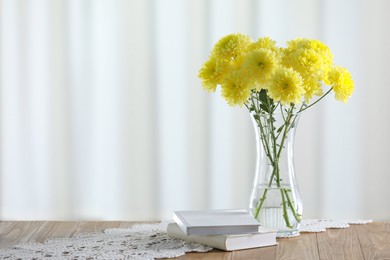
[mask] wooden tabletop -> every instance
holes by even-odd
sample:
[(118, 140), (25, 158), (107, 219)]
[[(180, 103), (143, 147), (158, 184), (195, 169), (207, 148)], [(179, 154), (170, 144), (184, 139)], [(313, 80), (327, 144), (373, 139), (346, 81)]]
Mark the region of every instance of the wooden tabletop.
[[(363, 225), (353, 225), (349, 228), (343, 229), (329, 229), (328, 231), (320, 233), (303, 233), (299, 237), (278, 239), (279, 245), (270, 247), (230, 252), (225, 252), (216, 250), (206, 253), (190, 253), (175, 259), (269, 259), (352, 259), (390, 259), (390, 223), (381, 223), (377, 222)], [(59, 222), (37, 221), (32, 222), (10, 221), (0, 221), (0, 248), (6, 248), (20, 243), (33, 242), (43, 242), (47, 239), (55, 237), (71, 237), (80, 233), (100, 231), (109, 228), (123, 228), (130, 227), (137, 222)]]

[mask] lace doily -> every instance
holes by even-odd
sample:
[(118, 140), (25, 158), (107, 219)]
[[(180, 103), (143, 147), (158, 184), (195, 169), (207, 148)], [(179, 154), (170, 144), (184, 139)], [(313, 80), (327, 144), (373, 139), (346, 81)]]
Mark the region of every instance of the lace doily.
[[(0, 250), (0, 259), (40, 259), (44, 258), (57, 259), (138, 259), (142, 260), (158, 258), (171, 258), (183, 255), (187, 252), (206, 252), (212, 250), (211, 247), (172, 238), (167, 235), (166, 230), (168, 222), (163, 222), (158, 224), (144, 224), (136, 225), (130, 228), (122, 229), (115, 228), (106, 230), (101, 233), (91, 233), (81, 234), (71, 238), (60, 238), (50, 239), (43, 243), (30, 243), (18, 245), (12, 248)], [(348, 220), (342, 221), (325, 219), (309, 220), (302, 220), (299, 232), (322, 232), (329, 228), (347, 228), (351, 224), (363, 224), (373, 222), (370, 220)], [(298, 237), (299, 234), (293, 235)]]
[(167, 222), (163, 222), (158, 224), (143, 224), (124, 229), (108, 229), (101, 233), (91, 233), (83, 234), (70, 238), (60, 238), (50, 239), (43, 243), (33, 243), (21, 244), (9, 249), (0, 250), (0, 259), (66, 259), (134, 259), (147, 260), (157, 258), (171, 258), (183, 255), (187, 252), (206, 252), (212, 250), (211, 247), (172, 238), (166, 234)]
[(299, 229), (299, 231), (300, 232), (293, 235), (278, 235), (278, 237), (294, 237), (299, 236), (299, 233), (300, 233), (307, 232), (324, 232), (329, 228), (347, 228), (352, 224), (365, 224), (370, 223), (373, 221), (371, 220), (342, 220), (320, 219), (305, 219), (301, 221), (301, 225)]

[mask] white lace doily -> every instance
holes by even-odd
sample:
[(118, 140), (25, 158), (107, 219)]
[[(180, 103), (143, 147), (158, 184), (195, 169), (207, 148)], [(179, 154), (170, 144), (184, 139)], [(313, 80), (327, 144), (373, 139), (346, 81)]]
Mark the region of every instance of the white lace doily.
[[(11, 248), (0, 250), (0, 259), (40, 259), (44, 258), (57, 259), (138, 259), (142, 260), (158, 258), (171, 258), (183, 255), (187, 252), (206, 252), (212, 250), (211, 247), (193, 243), (189, 243), (182, 240), (169, 237), (166, 232), (168, 222), (163, 222), (158, 224), (146, 224), (136, 225), (130, 228), (122, 229), (115, 228), (106, 230), (101, 233), (89, 233), (83, 234), (70, 238), (60, 238), (50, 239), (43, 243), (33, 243), (21, 244)], [(299, 232), (321, 232), (326, 231), (326, 228), (347, 228), (351, 224), (363, 224), (373, 222), (370, 220), (347, 220), (343, 221), (324, 219), (309, 219), (302, 221)]]
[(294, 237), (299, 236), (299, 233), (300, 233), (307, 232), (324, 232), (329, 228), (348, 228), (350, 224), (366, 224), (372, 222), (372, 220), (341, 220), (321, 219), (305, 219), (301, 221), (301, 225), (299, 229), (299, 231), (300, 232), (293, 235), (278, 235), (278, 237)]
[(169, 237), (166, 232), (168, 222), (163, 222), (158, 224), (143, 224), (124, 229), (108, 229), (101, 233), (91, 233), (83, 234), (70, 238), (57, 238), (48, 240), (44, 243), (33, 243), (21, 244), (9, 249), (0, 250), (0, 259), (79, 259), (138, 259), (147, 260), (157, 258), (171, 258), (183, 255), (187, 252), (206, 252), (213, 249), (210, 247), (194, 243), (190, 243)]

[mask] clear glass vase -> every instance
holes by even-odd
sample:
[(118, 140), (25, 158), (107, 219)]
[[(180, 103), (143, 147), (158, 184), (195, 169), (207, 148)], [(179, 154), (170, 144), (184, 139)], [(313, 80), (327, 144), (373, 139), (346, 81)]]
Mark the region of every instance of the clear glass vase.
[(262, 226), (269, 227), (278, 230), (279, 235), (292, 235), (298, 232), (299, 227), (302, 215), (302, 203), (295, 175), (293, 156), (294, 158), (294, 150), (293, 150), (295, 131), (300, 114), (266, 113), (261, 114), (252, 112), (251, 117), (255, 128), (257, 147), (257, 159), (256, 170), (250, 202), (250, 210), (254, 217), (259, 221)]

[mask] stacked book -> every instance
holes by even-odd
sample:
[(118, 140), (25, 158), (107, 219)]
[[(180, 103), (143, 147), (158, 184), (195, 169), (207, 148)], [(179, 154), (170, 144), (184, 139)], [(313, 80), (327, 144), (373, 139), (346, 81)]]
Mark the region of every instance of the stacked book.
[(213, 210), (209, 211), (174, 211), (173, 218), (175, 222), (168, 225), (167, 232), (169, 236), (190, 242), (194, 242), (206, 245), (226, 251), (232, 251), (259, 247), (272, 246), (277, 244), (276, 239), (276, 231), (262, 227), (260, 225), (247, 210)]

